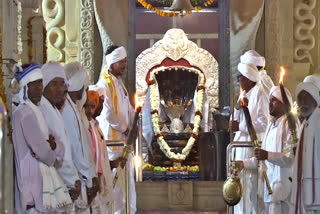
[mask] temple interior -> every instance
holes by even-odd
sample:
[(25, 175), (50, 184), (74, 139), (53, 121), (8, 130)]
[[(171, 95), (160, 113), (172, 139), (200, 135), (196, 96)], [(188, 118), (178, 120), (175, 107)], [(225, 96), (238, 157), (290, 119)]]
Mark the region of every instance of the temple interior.
[[(319, 73), (320, 57), (320, 1), (312, 0), (254, 0), (190, 0), (193, 8), (189, 11), (184, 8), (169, 9), (179, 0), (6, 0), (0, 0), (0, 48), (0, 83), (1, 111), (0, 124), (1, 128), (0, 141), (0, 213), (14, 213), (14, 154), (11, 136), (12, 96), (10, 84), (14, 75), (12, 68), (15, 63), (35, 63), (44, 64), (49, 61), (57, 61), (63, 65), (78, 60), (89, 72), (92, 85), (97, 82), (106, 60), (104, 55), (108, 46), (112, 44), (125, 47), (128, 61), (126, 70), (122, 78), (128, 90), (131, 103), (135, 104), (134, 95), (149, 104), (149, 108), (141, 113), (138, 124), (139, 130), (134, 150), (135, 154), (135, 173), (137, 201), (137, 213), (214, 213), (224, 214), (230, 211), (223, 198), (222, 186), (229, 175), (227, 167), (232, 158), (228, 146), (233, 137), (228, 124), (239, 95), (239, 87), (237, 83), (237, 67), (241, 55), (248, 50), (253, 49), (266, 59), (265, 69), (275, 84), (279, 81), (280, 66), (284, 66), (287, 72), (283, 83), (294, 95), (297, 84), (303, 80), (305, 76)], [(149, 113), (156, 111), (152, 107), (153, 98), (159, 105), (159, 116), (157, 125), (165, 142), (175, 154), (187, 154), (183, 160), (178, 161), (164, 152), (154, 132)], [(156, 96), (150, 92), (152, 82), (156, 82)], [(202, 119), (195, 129), (195, 119), (198, 115)], [(187, 149), (191, 139), (196, 139), (191, 149)], [(200, 96), (198, 92), (206, 88), (204, 95)], [(149, 117), (150, 123), (146, 125), (145, 119)], [(199, 133), (195, 137), (194, 130)]]

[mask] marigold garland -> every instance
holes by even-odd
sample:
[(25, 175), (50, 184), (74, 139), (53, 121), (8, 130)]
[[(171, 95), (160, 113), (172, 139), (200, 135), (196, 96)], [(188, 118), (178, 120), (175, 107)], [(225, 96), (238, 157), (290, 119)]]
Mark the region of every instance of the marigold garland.
[[(155, 13), (161, 16), (166, 17), (174, 17), (179, 15), (179, 13), (177, 12), (168, 12), (161, 10), (158, 9), (152, 6), (150, 3), (146, 2), (146, 0), (138, 0), (139, 3), (146, 9), (155, 11)], [(202, 4), (204, 5), (202, 6), (207, 7), (213, 4), (216, 0), (208, 0)], [(203, 8), (200, 6), (194, 6), (195, 11), (198, 12)], [(186, 11), (186, 14), (190, 14), (193, 12), (191, 11)]]

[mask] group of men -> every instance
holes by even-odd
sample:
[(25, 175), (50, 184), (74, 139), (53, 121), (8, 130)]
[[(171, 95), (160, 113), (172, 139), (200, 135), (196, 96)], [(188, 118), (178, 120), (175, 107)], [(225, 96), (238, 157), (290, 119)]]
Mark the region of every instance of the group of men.
[[(242, 55), (238, 67), (239, 73), (236, 79), (243, 91), (235, 107), (233, 120), (231, 122), (231, 129), (236, 133), (233, 141), (252, 141), (241, 105), (247, 105), (258, 140), (262, 141), (261, 148), (237, 148), (235, 152), (236, 166), (235, 173), (241, 172), (240, 176), (243, 189), (243, 196), (239, 204), (234, 207), (234, 214), (244, 214), (280, 214), (284, 213), (295, 214), (313, 214), (320, 213), (320, 157), (317, 153), (320, 149), (320, 76), (314, 75), (307, 76), (296, 88), (295, 96), (298, 108), (298, 116), (296, 122), (296, 131), (299, 140), (295, 143), (289, 128), (284, 99), (279, 86), (274, 86), (272, 81), (264, 69), (266, 60), (255, 51), (251, 50)], [(290, 92), (285, 88), (285, 93), (292, 108), (293, 102)], [(263, 175), (264, 171), (269, 182), (272, 194), (267, 187), (266, 179)]]
[[(89, 76), (85, 68), (78, 62), (73, 62), (63, 66), (57, 62), (51, 61), (41, 66), (37, 64), (16, 65), (14, 69), (18, 88), (14, 95), (14, 109), (12, 117), (12, 137), (14, 146), (16, 178), (15, 183), (15, 209), (17, 214), (28, 213), (124, 213), (126, 208), (126, 189), (123, 181), (128, 177), (130, 189), (129, 191), (130, 213), (135, 213), (136, 208), (134, 178), (131, 164), (133, 156), (129, 155), (129, 162), (121, 157), (122, 147), (118, 146), (109, 148), (106, 142), (119, 141), (125, 141), (132, 123), (134, 111), (130, 103), (128, 93), (121, 79), (127, 64), (126, 52), (123, 47), (109, 46), (106, 55), (106, 65), (101, 74), (97, 85), (89, 85)], [(113, 175), (118, 170), (119, 180), (113, 189)]]

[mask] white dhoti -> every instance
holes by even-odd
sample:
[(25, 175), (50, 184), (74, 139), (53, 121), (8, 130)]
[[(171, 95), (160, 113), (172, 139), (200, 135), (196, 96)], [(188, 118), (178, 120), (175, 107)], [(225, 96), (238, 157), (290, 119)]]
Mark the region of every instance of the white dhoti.
[[(128, 180), (127, 180), (129, 188), (128, 187), (129, 200), (129, 204), (130, 214), (132, 214), (136, 213), (136, 199), (135, 182), (134, 177), (133, 158), (132, 153), (129, 153), (129, 156), (126, 164), (126, 168), (122, 170), (120, 166), (112, 171), (114, 177), (118, 169), (118, 180), (115, 186), (114, 191), (114, 202), (113, 206), (114, 214), (124, 214), (126, 209), (126, 193), (125, 195), (126, 188), (126, 184), (125, 180), (127, 175)], [(119, 156), (120, 158), (123, 148), (124, 147), (117, 147), (115, 150), (114, 147), (110, 148), (108, 146), (108, 151), (109, 159), (112, 160), (116, 160)]]

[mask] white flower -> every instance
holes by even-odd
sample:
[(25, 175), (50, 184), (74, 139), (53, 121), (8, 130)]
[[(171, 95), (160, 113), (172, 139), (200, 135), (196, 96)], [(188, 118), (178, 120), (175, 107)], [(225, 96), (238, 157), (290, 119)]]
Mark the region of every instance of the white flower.
[[(195, 142), (195, 139), (191, 136), (188, 141), (186, 146), (182, 149), (182, 154), (178, 153), (171, 152), (171, 149), (166, 142), (163, 136), (159, 136), (157, 140), (158, 144), (159, 145), (162, 152), (170, 159), (183, 160), (188, 156)], [(149, 86), (150, 90), (150, 100), (152, 112), (153, 111), (158, 109), (157, 100), (156, 84), (153, 84)], [(204, 90), (199, 90), (197, 96), (196, 110), (200, 112), (202, 112), (202, 107), (204, 94)], [(159, 124), (158, 113), (154, 113), (153, 115), (152, 113), (152, 119), (153, 129), (155, 134), (161, 133), (160, 131)], [(199, 115), (195, 115), (193, 133), (197, 135), (199, 131), (199, 127), (201, 119)], [(198, 86), (204, 84), (204, 75), (200, 72), (198, 72), (198, 73), (200, 77), (200, 81), (198, 82)], [(159, 70), (162, 70), (159, 68), (155, 70), (154, 70), (150, 73), (150, 77), (149, 79), (150, 81), (155, 80), (155, 76), (154, 73)]]

